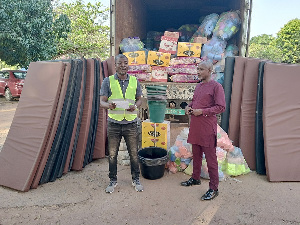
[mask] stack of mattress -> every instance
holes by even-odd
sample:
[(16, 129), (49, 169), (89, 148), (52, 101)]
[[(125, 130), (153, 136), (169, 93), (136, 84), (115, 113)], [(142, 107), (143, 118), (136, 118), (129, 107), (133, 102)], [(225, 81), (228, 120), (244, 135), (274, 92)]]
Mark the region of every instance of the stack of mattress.
[(299, 100), (299, 95), (297, 87), (300, 71), (300, 65), (277, 64), (259, 59), (239, 57), (229, 57), (226, 61), (224, 87), (227, 109), (222, 115), (221, 127), (225, 130), (228, 129), (228, 135), (233, 142), (233, 145), (241, 148), (246, 161), (251, 170), (255, 170), (259, 174), (267, 175), (269, 181), (300, 181), (300, 175), (296, 172), (297, 168), (296, 165), (300, 158), (300, 149), (299, 145), (300, 127), (297, 123), (300, 113)]
[(114, 68), (114, 60), (112, 57), (102, 62), (98, 59), (90, 59), (44, 62), (32, 62), (29, 67), (26, 80), (12, 124), (0, 155), (0, 184), (21, 191), (27, 191), (31, 188), (35, 188), (40, 184), (54, 181), (70, 170), (81, 170), (94, 159), (103, 158), (105, 154), (106, 126), (106, 111), (100, 107), (100, 87), (104, 78), (115, 73)]

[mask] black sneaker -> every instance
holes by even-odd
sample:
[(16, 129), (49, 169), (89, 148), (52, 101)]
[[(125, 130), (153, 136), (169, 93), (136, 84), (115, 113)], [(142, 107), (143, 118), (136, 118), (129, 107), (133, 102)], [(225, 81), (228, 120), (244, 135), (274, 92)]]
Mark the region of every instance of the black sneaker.
[(201, 183), (201, 181), (200, 180), (196, 180), (191, 177), (189, 180), (182, 182), (181, 181), (181, 186), (185, 186), (200, 185)]
[(211, 200), (218, 196), (218, 190), (214, 190), (210, 189), (201, 197), (201, 200)]
[(117, 185), (117, 180), (111, 180), (109, 184), (105, 190), (106, 193), (113, 193), (114, 191), (114, 189)]

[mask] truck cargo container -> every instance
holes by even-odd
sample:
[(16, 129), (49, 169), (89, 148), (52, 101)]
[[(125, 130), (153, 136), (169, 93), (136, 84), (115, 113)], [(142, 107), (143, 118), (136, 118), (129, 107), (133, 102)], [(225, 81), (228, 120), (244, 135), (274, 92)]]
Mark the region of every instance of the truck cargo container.
[[(142, 41), (146, 39), (149, 31), (163, 32), (170, 28), (177, 29), (183, 25), (188, 24), (201, 24), (199, 19), (213, 13), (219, 14), (230, 11), (239, 11), (239, 15), (241, 20), (241, 24), (238, 32), (230, 39), (230, 43), (239, 47), (239, 56), (247, 56), (250, 31), (250, 26), (252, 6), (252, 0), (111, 0), (110, 5), (111, 19), (110, 23), (111, 27), (111, 55), (114, 56), (121, 53), (119, 46), (122, 39), (129, 37), (139, 37)], [(174, 102), (177, 109), (183, 109), (186, 104), (191, 100), (196, 83), (183, 83), (168, 82), (164, 83), (160, 83), (168, 86), (167, 94), (169, 102)], [(150, 85), (154, 82), (145, 83), (141, 83), (145, 93), (145, 85)], [(176, 110), (172, 110), (179, 115), (183, 113)]]

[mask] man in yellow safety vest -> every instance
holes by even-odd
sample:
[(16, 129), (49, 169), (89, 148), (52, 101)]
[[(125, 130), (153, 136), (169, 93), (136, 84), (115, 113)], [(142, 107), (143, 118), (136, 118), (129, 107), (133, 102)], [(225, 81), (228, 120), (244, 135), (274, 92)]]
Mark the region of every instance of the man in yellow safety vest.
[(124, 55), (120, 54), (115, 57), (115, 62), (116, 74), (110, 76), (104, 79), (101, 87), (100, 96), (100, 105), (104, 108), (108, 109), (108, 119), (107, 132), (108, 140), (109, 162), (109, 174), (110, 182), (105, 191), (108, 193), (112, 193), (117, 185), (117, 157), (121, 138), (124, 137), (130, 158), (131, 167), (132, 183), (136, 191), (143, 192), (143, 187), (141, 184), (139, 179), (140, 171), (137, 152), (138, 152), (138, 144), (137, 115), (138, 107), (143, 103), (141, 102), (142, 90), (139, 82), (134, 76), (130, 76), (127, 74), (128, 68), (128, 58)]

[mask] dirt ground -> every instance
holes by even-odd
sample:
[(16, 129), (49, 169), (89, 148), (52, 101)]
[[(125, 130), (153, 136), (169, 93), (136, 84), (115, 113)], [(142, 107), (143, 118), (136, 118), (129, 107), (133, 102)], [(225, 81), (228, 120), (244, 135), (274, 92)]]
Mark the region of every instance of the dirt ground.
[[(162, 179), (150, 180), (141, 177), (141, 181), (144, 186), (144, 192), (137, 193), (131, 185), (130, 167), (126, 166), (118, 166), (118, 186), (113, 194), (107, 194), (103, 191), (108, 183), (108, 162), (105, 158), (93, 161), (80, 172), (70, 172), (54, 182), (44, 184), (25, 193), (0, 186), (0, 225), (23, 224), (60, 224), (64, 225), (95, 224), (120, 224), (139, 225), (150, 224), (177, 225), (182, 224), (186, 225), (193, 224), (255, 224), (259, 225), (270, 224), (300, 224), (300, 186), (298, 182), (288, 182), (272, 183), (267, 181), (266, 176), (261, 176), (253, 172), (249, 174), (233, 178), (228, 178), (220, 183), (219, 187), (220, 195), (212, 201), (204, 202), (200, 200), (201, 195), (208, 189), (208, 180), (202, 180), (201, 186), (181, 187), (180, 182), (190, 178), (182, 172), (170, 174), (166, 171)], [(3, 146), (19, 101), (8, 102), (0, 96), (0, 151)], [(187, 125), (176, 123), (171, 123), (171, 145), (182, 128)]]

